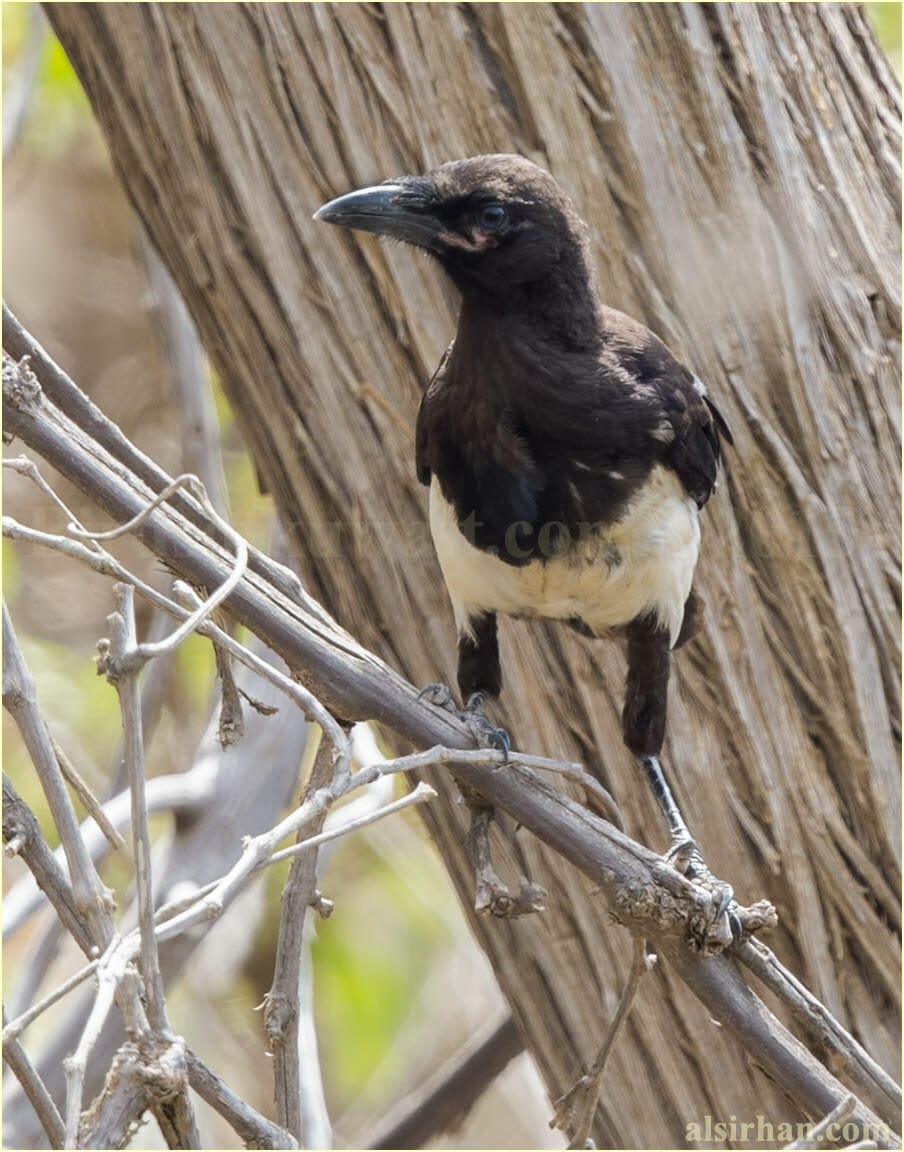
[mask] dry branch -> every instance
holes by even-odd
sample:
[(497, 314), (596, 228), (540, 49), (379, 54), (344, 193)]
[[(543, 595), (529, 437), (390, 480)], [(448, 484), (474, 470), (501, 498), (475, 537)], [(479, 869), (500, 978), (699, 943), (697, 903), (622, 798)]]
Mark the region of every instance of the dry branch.
[(203, 1062), (189, 1049), (186, 1054), (189, 1082), (196, 1093), (222, 1115), (231, 1125), (249, 1148), (268, 1149), (292, 1149), (299, 1146), (293, 1135), (260, 1114), (237, 1095)]
[[(654, 855), (564, 795), (553, 790), (515, 758), (506, 770), (490, 768), (453, 755), (472, 741), (469, 733), (455, 718), (419, 703), (414, 689), (331, 624), (320, 609), (311, 615), (304, 600), (289, 598), (252, 569), (238, 583), (228, 603), (232, 613), (278, 651), (344, 721), (373, 715), (416, 744), (448, 746), (458, 778), (557, 850), (596, 883), (613, 913), (634, 931), (648, 936), (718, 1021), (731, 1030), (765, 1069), (779, 1078), (803, 1110), (822, 1116), (844, 1093), (832, 1076), (776, 1021), (743, 982), (729, 958), (694, 956), (686, 944), (698, 917), (705, 916), (709, 898)], [(49, 400), (21, 387), (14, 371), (4, 373), (5, 426), (87, 492), (120, 523), (135, 518), (153, 497), (118, 461), (114, 466), (86, 429), (67, 419)], [(212, 588), (222, 583), (225, 558), (215, 542), (185, 518), (163, 505), (136, 527), (136, 533), (157, 555), (193, 584)], [(325, 803), (317, 794), (257, 845), (246, 849), (242, 862), (200, 906), (215, 910), (244, 883), (266, 846), (315, 819)], [(192, 916), (184, 912), (157, 928), (158, 934), (184, 930)], [(865, 1124), (876, 1119), (861, 1105), (857, 1119)], [(96, 411), (91, 423), (105, 427)]]
[[(20, 1083), (34, 1110), (48, 1139), (50, 1148), (64, 1148), (65, 1129), (58, 1110), (44, 1083), (38, 1075), (21, 1045), (16, 1039), (12, 1039), (7, 1043), (4, 1039), (3, 1050), (3, 1057)], [(5, 1032), (6, 1022), (4, 1009), (3, 1023)]]
[[(305, 1027), (313, 1028), (313, 1020), (305, 1021), (301, 1015), (306, 1011), (313, 1013), (313, 1004), (300, 993), (301, 981), (311, 978), (304, 968), (311, 963), (310, 951), (305, 946), (305, 925), (317, 892), (318, 854), (316, 846), (310, 846), (295, 855), (281, 900), (280, 928), (273, 981), (265, 1000), (264, 1019), (271, 1052), (273, 1056), (278, 1121), (307, 1147), (330, 1148), (332, 1134), (317, 1060), (311, 1065), (302, 1060), (301, 1042)], [(306, 784), (303, 801), (311, 801), (317, 793), (329, 789), (334, 773), (334, 750), (324, 738), (318, 749), (310, 777)], [(316, 837), (320, 832), (326, 816), (325, 806), (306, 825)]]
[(45, 840), (34, 815), (18, 794), (4, 772), (3, 777), (3, 835), (5, 845), (14, 844), (17, 852), (26, 864), (39, 888), (51, 903), (60, 919), (85, 954), (90, 956), (95, 946), (93, 937), (82, 918), (81, 911), (77, 905), (69, 878)]

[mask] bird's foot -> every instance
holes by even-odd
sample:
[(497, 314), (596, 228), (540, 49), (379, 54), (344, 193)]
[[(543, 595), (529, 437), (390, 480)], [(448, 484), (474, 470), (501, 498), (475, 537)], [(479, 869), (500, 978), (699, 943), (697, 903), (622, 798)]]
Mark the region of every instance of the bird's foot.
[(717, 878), (707, 866), (694, 840), (689, 837), (683, 837), (674, 841), (664, 858), (683, 875), (708, 893), (710, 898), (710, 907), (703, 916), (702, 923), (694, 926), (692, 935), (695, 943), (705, 952), (719, 952), (734, 941), (742, 941), (744, 929), (739, 914), (741, 910), (735, 899), (731, 885)]
[(697, 922), (691, 924), (691, 943), (704, 953), (716, 953), (733, 943), (739, 944), (763, 928), (775, 928), (778, 922), (777, 913), (770, 901), (762, 900), (748, 907), (741, 906), (735, 899), (731, 885), (715, 876), (706, 864), (696, 844), (692, 839), (686, 837), (674, 842), (664, 858), (688, 879), (707, 893), (711, 903)]
[(492, 915), (500, 918), (513, 919), (545, 910), (545, 889), (524, 879), (518, 893), (513, 895), (498, 874), (492, 860), (489, 839), (489, 828), (494, 816), (493, 809), (464, 793), (471, 812), (471, 824), (466, 841), (466, 850), (475, 872), (475, 911), (480, 915)]
[(469, 697), (464, 710), (460, 715), (481, 747), (492, 748), (502, 751), (504, 759), (507, 762), (511, 748), (510, 736), (506, 729), (500, 726), (494, 726), (484, 714), (483, 709), (486, 703), (486, 695), (481, 692), (475, 692)]
[(506, 762), (511, 749), (511, 741), (507, 729), (493, 725), (482, 711), (488, 699), (483, 692), (475, 692), (469, 697), (463, 710), (457, 708), (451, 691), (444, 683), (427, 684), (418, 694), (418, 700), (425, 700), (457, 716), (468, 728), (480, 747), (501, 750)]

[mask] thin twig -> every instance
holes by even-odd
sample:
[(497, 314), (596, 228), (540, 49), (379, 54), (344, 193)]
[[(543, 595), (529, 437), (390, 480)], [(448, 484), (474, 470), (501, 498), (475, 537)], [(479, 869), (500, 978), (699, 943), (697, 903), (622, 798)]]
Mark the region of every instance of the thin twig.
[[(3, 802), (3, 835), (5, 844), (16, 843), (18, 853), (27, 865), (40, 893), (44, 894), (55, 910), (61, 922), (73, 937), (85, 955), (89, 956), (96, 948), (93, 935), (85, 923), (70, 881), (57, 857), (47, 844), (34, 815), (19, 795), (4, 771), (2, 780)], [(6, 911), (4, 907), (4, 929), (6, 926)]]
[(140, 666), (156, 656), (162, 655), (175, 649), (207, 620), (218, 606), (228, 598), (243, 577), (248, 564), (248, 545), (242, 536), (220, 517), (209, 500), (199, 479), (190, 473), (177, 478), (126, 523), (106, 532), (89, 532), (73, 522), (67, 525), (68, 531), (73, 535), (92, 542), (108, 541), (136, 531), (144, 525), (155, 510), (181, 488), (189, 489), (211, 518), (230, 538), (234, 546), (235, 558), (229, 575), (172, 634), (157, 642), (133, 646), (128, 657)]
[(494, 816), (494, 810), (485, 804), (475, 802), (465, 793), (471, 816), (471, 823), (466, 839), (466, 850), (475, 873), (475, 892), (474, 909), (479, 914), (491, 914), (499, 918), (514, 919), (544, 910), (546, 893), (543, 888), (524, 879), (517, 895), (512, 896), (507, 886), (498, 875), (493, 862), (490, 845), (489, 832)]
[[(16, 473), (26, 478), (36, 485), (39, 489), (63, 515), (67, 524), (81, 525), (74, 513), (49, 483), (42, 475), (36, 464), (26, 456), (22, 455), (17, 457), (7, 457), (2, 460), (2, 468)], [(19, 372), (24, 371), (21, 362), (18, 366)]]
[(101, 965), (101, 958), (97, 958), (86, 965), (11, 1022), (3, 1026), (2, 1043), (4, 1048), (11, 1043), (40, 1015), (87, 979)]
[(134, 611), (134, 590), (128, 584), (115, 584), (114, 588), (118, 611), (109, 617), (111, 636), (98, 666), (114, 686), (119, 696), (124, 737), (124, 757), (130, 786), (131, 802), (131, 824), (141, 946), (141, 966), (148, 1016), (153, 1029), (162, 1034), (168, 1027), (154, 924), (153, 889), (151, 866), (151, 846), (146, 795), (143, 740), (137, 665), (132, 658), (137, 647)]
[[(187, 610), (132, 573), (110, 554), (101, 550), (95, 551), (76, 541), (21, 525), (11, 517), (5, 515), (2, 519), (3, 535), (8, 538), (43, 546), (84, 564), (98, 573), (132, 585), (149, 603), (180, 620), (185, 620), (189, 614)], [(330, 713), (312, 693), (246, 648), (209, 620), (196, 629), (202, 635), (207, 636), (246, 666), (277, 686), (299, 706), (308, 717), (319, 724), (335, 746), (345, 749), (345, 738), (340, 727)], [(178, 581), (174, 585), (174, 592), (194, 607), (202, 602), (188, 585)]]
[(111, 847), (116, 851), (124, 848), (125, 842), (122, 836), (106, 817), (101, 803), (94, 795), (87, 783), (74, 766), (56, 738), (51, 735), (51, 739), (57, 759), (64, 777), (77, 794)]
[[(786, 1152), (815, 1149), (821, 1144), (828, 1133), (829, 1127), (836, 1126), (840, 1129), (852, 1116), (856, 1106), (856, 1098), (850, 1093), (844, 1098), (820, 1121), (812, 1128), (807, 1136), (792, 1142), (785, 1146)], [(837, 1143), (837, 1137), (830, 1137), (830, 1142)]]
[(248, 1147), (264, 1149), (294, 1149), (300, 1146), (293, 1135), (258, 1112), (240, 1097), (190, 1049), (186, 1049), (186, 1059), (189, 1082), (195, 1092), (229, 1122)]
[(38, 706), (33, 682), (29, 673), (4, 602), (2, 611), (3, 649), (3, 703), (15, 720), (37, 771), (67, 859), (76, 906), (86, 917), (95, 944), (105, 947), (112, 935), (111, 894), (102, 884), (80, 836), (78, 823), (47, 728)]
[[(153, 777), (146, 782), (146, 804), (149, 815), (167, 811), (186, 818), (198, 813), (214, 794), (217, 784), (217, 777), (208, 761), (201, 761), (186, 772)], [(35, 888), (31, 876), (24, 876), (13, 885), (4, 897), (3, 935), (4, 939), (16, 932), (41, 905), (40, 891)], [(106, 820), (116, 829), (129, 827), (131, 817), (131, 792), (127, 789), (108, 800), (102, 807)], [(81, 834), (91, 856), (96, 862), (108, 844), (92, 818), (81, 824)], [(56, 866), (67, 887), (68, 879), (61, 870), (66, 860), (60, 848), (52, 852), (45, 846), (50, 863)], [(7, 781), (4, 785), (4, 803), (7, 803)], [(9, 784), (11, 799), (15, 792)], [(23, 850), (23, 858), (29, 863)]]
[(610, 1054), (629, 1016), (640, 981), (656, 960), (655, 955), (648, 954), (646, 940), (638, 936), (633, 939), (634, 954), (627, 982), (620, 998), (617, 1010), (597, 1056), (590, 1068), (555, 1104), (555, 1114), (549, 1126), (573, 1131), (569, 1149), (582, 1149), (587, 1147), (597, 1106), (603, 1073)]
[[(46, 1134), (51, 1148), (58, 1149), (65, 1147), (65, 1131), (62, 1119), (51, 1096), (18, 1040), (14, 1039), (3, 1045), (3, 1057), (23, 1089), (34, 1110)], [(6, 1023), (5, 1008), (3, 1014), (4, 1032)]]
[(54, 908), (42, 901), (42, 923), (35, 925), (33, 941), (29, 941), (29, 964), (17, 969), (8, 1000), (8, 1011), (13, 1018), (17, 1018), (35, 1002), (49, 970), (59, 953), (65, 932), (65, 928)]
[(303, 840), (287, 848), (274, 853), (267, 859), (260, 862), (259, 867), (264, 867), (295, 856), (301, 851), (319, 846), (340, 838), (408, 807), (426, 802), (437, 795), (436, 790), (424, 782), (420, 782), (413, 791), (401, 798), (366, 814), (341, 822), (341, 810), (337, 815), (340, 819), (335, 827)]
[(98, 1038), (103, 1024), (114, 1003), (114, 996), (125, 969), (132, 961), (131, 949), (120, 947), (122, 941), (115, 937), (97, 970), (98, 978), (97, 994), (77, 1048), (64, 1062), (66, 1082), (65, 1144), (66, 1148), (77, 1148), (79, 1125), (82, 1107), (84, 1077), (88, 1057)]
[[(319, 724), (343, 761), (347, 763), (351, 754), (350, 743), (341, 726), (313, 693), (235, 640), (211, 621), (206, 621), (197, 629), (201, 634), (209, 637), (247, 667), (279, 688), (296, 703), (307, 716)], [(198, 596), (191, 587), (177, 580), (173, 587), (174, 595), (193, 606), (198, 603)]]
[[(313, 1019), (303, 1025), (300, 1014), (306, 1009), (314, 1009), (309, 996), (301, 997), (302, 982), (310, 977), (303, 973), (305, 958), (310, 964), (310, 952), (305, 956), (304, 927), (317, 891), (317, 847), (309, 847), (295, 857), (282, 897), (279, 934), (273, 980), (265, 1001), (264, 1020), (273, 1063), (277, 1114), (280, 1123), (308, 1147), (331, 1148), (332, 1135), (319, 1065)], [(329, 745), (322, 739), (304, 793), (305, 803), (312, 803), (317, 796), (329, 795), (331, 786), (335, 786), (335, 766)], [(302, 1061), (301, 1040), (303, 1030), (309, 1030), (313, 1036), (308, 1042), (308, 1062)], [(325, 805), (315, 811), (312, 821), (318, 833), (326, 814)]]

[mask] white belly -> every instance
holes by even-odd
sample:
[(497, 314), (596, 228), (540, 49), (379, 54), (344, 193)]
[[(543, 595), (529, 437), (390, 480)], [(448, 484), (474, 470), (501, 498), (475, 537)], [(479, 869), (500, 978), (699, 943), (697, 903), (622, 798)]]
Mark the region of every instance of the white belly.
[[(669, 632), (672, 646), (677, 641), (699, 551), (698, 509), (673, 472), (657, 465), (617, 523), (604, 526), (588, 525), (563, 556), (516, 567), (474, 547), (459, 530), (454, 509), (445, 499), (434, 476), (430, 490), (430, 520), (432, 536), (460, 633), (471, 634), (469, 618), (487, 610), (518, 616), (582, 620), (596, 635), (625, 624), (648, 612)], [(518, 531), (513, 538), (515, 545), (539, 556), (538, 537)]]

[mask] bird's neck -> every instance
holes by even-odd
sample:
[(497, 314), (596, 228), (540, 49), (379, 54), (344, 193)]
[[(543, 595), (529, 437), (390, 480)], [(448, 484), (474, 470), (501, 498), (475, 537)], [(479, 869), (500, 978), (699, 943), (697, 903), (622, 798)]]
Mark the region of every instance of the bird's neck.
[(498, 291), (470, 285), (463, 289), (457, 338), (494, 345), (507, 340), (534, 347), (540, 345), (570, 353), (594, 351), (599, 339), (600, 321), (600, 304), (584, 252), (576, 251), (570, 259), (560, 261), (542, 279), (525, 284), (508, 286)]

